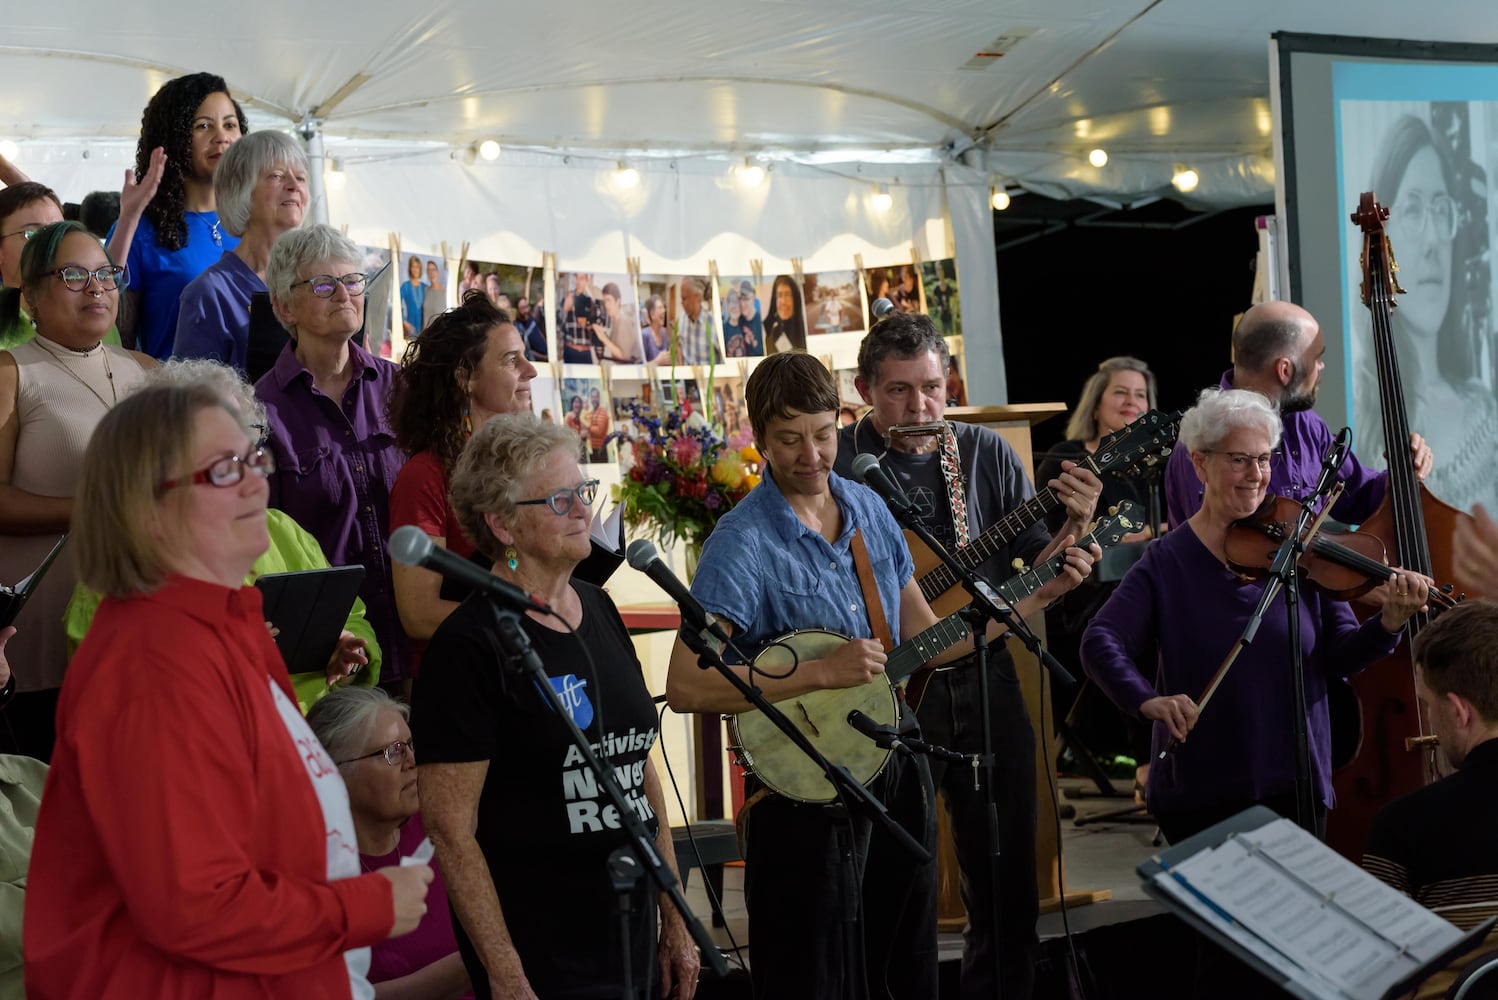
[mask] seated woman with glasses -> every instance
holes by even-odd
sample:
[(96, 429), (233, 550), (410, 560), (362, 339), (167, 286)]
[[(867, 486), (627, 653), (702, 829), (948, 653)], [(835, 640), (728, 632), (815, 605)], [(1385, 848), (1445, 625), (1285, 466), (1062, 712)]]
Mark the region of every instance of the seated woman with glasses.
[(367, 276), (358, 270), (362, 256), (357, 246), (337, 230), (321, 224), (290, 230), (276, 241), (267, 264), (266, 277), (276, 315), (291, 337), (272, 370), (255, 383), (255, 394), (266, 406), (270, 448), (278, 462), (270, 501), (318, 540), (331, 565), (363, 565), (365, 572), (360, 591), (383, 655), (381, 683), (402, 684), (410, 677), (409, 651), (397, 614), (386, 542), (390, 532), (389, 493), (406, 458), (387, 419), (387, 407), (397, 368), (393, 363), (370, 354), (351, 340), (363, 324)]
[(207, 385), (153, 387), (133, 393), (99, 423), (83, 460), (73, 547), (83, 583), (107, 596), (73, 661), (58, 710), (58, 743), (37, 823), (23, 925), (28, 995), (53, 997), (368, 996), (369, 946), (417, 927), (433, 872), (424, 864), (360, 873), (356, 832), (343, 779), (298, 712), (282, 658), (264, 623), (259, 593), (242, 580), (267, 545), (266, 502), (274, 462), (230, 403)]
[[(416, 683), (412, 732), (421, 746), (418, 774), (423, 819), (444, 872), (455, 913), (460, 951), (479, 998), (618, 996), (623, 962), (617, 899), (605, 865), (612, 851), (628, 842), (616, 816), (560, 724), (529, 683), (518, 683), (493, 640), (494, 624), (486, 596), (473, 595), (437, 627)], [(655, 711), (626, 628), (607, 593), (572, 576), (589, 551), (590, 507), (599, 486), (578, 468), (576, 438), (568, 429), (527, 415), (497, 416), (475, 432), (458, 461), (452, 480), (452, 504), (465, 534), (494, 561), (493, 574), (549, 603), (556, 615), (527, 614), (520, 623), (573, 720), (619, 778), (632, 809), (655, 833), (657, 849), (674, 869), (674, 853), (660, 783), (648, 756), (658, 730)], [(659, 989), (636, 995), (692, 997), (696, 987), (698, 952), (674, 909), (660, 908), (661, 940), (656, 946), (657, 893), (647, 877), (633, 894), (629, 938), (635, 988), (659, 977)]]
[[(77, 222), (58, 222), (38, 228), (26, 242), (20, 260), (21, 294), (36, 325), (36, 337), (0, 354), (0, 583), (12, 586), (36, 570), (71, 524), (80, 465), (88, 440), (99, 420), (157, 364), (152, 359), (102, 342), (115, 323), (126, 269), (115, 265), (98, 241)], [(15, 746), (1, 748), (47, 760), (50, 754), (57, 699), (67, 661), (61, 618), (75, 582), (72, 557), (64, 552), (42, 578), (14, 624), (21, 630), (9, 648), (19, 693), (8, 714)]]
[[(317, 703), (307, 714), (307, 722), (338, 767), (348, 791), (361, 865), (368, 872), (395, 865), (416, 852), (426, 838), (418, 808), (416, 762), (408, 724), (409, 708), (378, 689), (339, 689)], [(428, 891), (426, 913), (413, 933), (380, 942), (373, 947), (369, 979), (376, 985), (376, 996), (432, 998), (472, 997), (468, 974), (458, 953), (445, 886), (438, 865), (433, 862), (434, 877)]]
[[(378, 682), (382, 656), (362, 600), (355, 598), (340, 640), (324, 670), (290, 674), (299, 709), (303, 712), (334, 688), (341, 685), (372, 686)], [(258, 437), (265, 433), (265, 410), (235, 370), (214, 360), (171, 360), (147, 375), (142, 387), (205, 384), (217, 391), (237, 412)], [(328, 563), (318, 542), (281, 510), (267, 510), (268, 549), (257, 559), (243, 582), (249, 586), (261, 575), (328, 568)], [(70, 655), (88, 632), (101, 596), (79, 582), (66, 609), (64, 620)]]
[[(1173, 844), (1257, 803), (1295, 819), (1295, 743), (1287, 615), (1282, 597), (1271, 604), (1252, 644), (1244, 649), (1198, 719), (1197, 700), (1241, 634), (1267, 583), (1263, 579), (1245, 582), (1225, 562), (1227, 531), (1234, 521), (1253, 515), (1266, 498), (1271, 454), (1280, 442), (1281, 418), (1275, 407), (1257, 391), (1206, 389), (1182, 421), (1179, 437), (1204, 488), (1202, 508), (1188, 520), (1153, 543), (1093, 618), (1081, 641), (1081, 660), (1090, 678), (1124, 711), (1153, 723), (1152, 762), (1146, 800), (1165, 835)], [(1399, 570), (1381, 589), (1382, 612), (1360, 625), (1349, 607), (1306, 584), (1301, 590), (1305, 688), (1318, 830), (1324, 831), (1326, 809), (1333, 805), (1327, 686), (1387, 655), (1399, 642), (1405, 621), (1424, 605), (1429, 579)], [(1185, 742), (1162, 762), (1155, 759), (1173, 738)]]

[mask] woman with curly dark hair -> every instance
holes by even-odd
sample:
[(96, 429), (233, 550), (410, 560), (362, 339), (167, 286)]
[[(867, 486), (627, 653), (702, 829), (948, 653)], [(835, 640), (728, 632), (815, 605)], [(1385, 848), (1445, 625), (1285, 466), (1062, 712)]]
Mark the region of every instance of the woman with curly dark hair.
[[(493, 415), (531, 411), (530, 383), (538, 371), (526, 358), (524, 342), (507, 314), (493, 306), (482, 291), (468, 291), (459, 306), (441, 314), (408, 346), (391, 395), (389, 421), (400, 446), (411, 456), (397, 477), (390, 495), (391, 530), (413, 523), (440, 545), (468, 559), (477, 550), (459, 526), (449, 500), (449, 477), (469, 436)], [(460, 602), (442, 599), (442, 577), (429, 570), (395, 564), (392, 577), (398, 614), (408, 637), (424, 642)]]
[(155, 194), (132, 234), (125, 215), (111, 237), (110, 248), (118, 254), (126, 245), (130, 282), (120, 328), (127, 342), (161, 360), (170, 355), (178, 321), (178, 301), (184, 286), (238, 244), (238, 238), (224, 230), (217, 214), (213, 186), (214, 171), (223, 153), (249, 129), (243, 113), (221, 76), (200, 72), (171, 80), (158, 90), (144, 110), (135, 171), (143, 178), (150, 172), (154, 150), (165, 150), (165, 167)]

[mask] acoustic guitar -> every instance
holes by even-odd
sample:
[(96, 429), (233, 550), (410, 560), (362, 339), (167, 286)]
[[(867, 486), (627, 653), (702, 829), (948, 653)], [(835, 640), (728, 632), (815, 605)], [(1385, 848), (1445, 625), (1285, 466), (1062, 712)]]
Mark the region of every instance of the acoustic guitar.
[[(813, 691), (781, 702), (776, 706), (797, 726), (816, 749), (832, 763), (844, 765), (856, 780), (866, 785), (882, 771), (891, 753), (848, 725), (848, 714), (858, 710), (882, 725), (897, 725), (899, 716), (898, 684), (919, 671), (945, 649), (972, 633), (961, 613), (949, 615), (889, 652), (883, 675), (857, 687)], [(836, 795), (822, 771), (757, 709), (729, 716), (730, 747), (740, 765), (773, 791), (799, 802), (830, 802)], [(824, 658), (852, 639), (830, 630), (795, 630), (771, 642), (753, 661), (754, 668), (782, 674), (796, 663)], [(1141, 529), (1147, 516), (1135, 504), (1125, 501), (1078, 544), (1084, 547), (1096, 542), (1103, 548), (1118, 544), (1125, 535)], [(1065, 568), (1065, 553), (1059, 553), (1043, 565), (1010, 578), (993, 589), (1011, 606), (1057, 577)]]
[[(1094, 473), (1134, 471), (1137, 475), (1167, 458), (1177, 438), (1181, 414), (1150, 410), (1123, 428), (1102, 439), (1096, 453), (1079, 458), (1078, 465)], [(1048, 487), (1042, 486), (1035, 496), (1008, 513), (967, 544), (950, 553), (968, 570), (978, 567), (998, 553), (1028, 528), (1062, 505), (1060, 498)], [(956, 575), (929, 547), (907, 529), (904, 535), (915, 564), (915, 575), (924, 596), (938, 616), (957, 611), (968, 603), (968, 597)]]

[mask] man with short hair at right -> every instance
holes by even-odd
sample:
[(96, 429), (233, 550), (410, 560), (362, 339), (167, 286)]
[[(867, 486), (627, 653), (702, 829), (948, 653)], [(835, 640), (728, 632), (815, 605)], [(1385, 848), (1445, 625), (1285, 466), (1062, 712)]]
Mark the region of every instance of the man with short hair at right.
[[(1234, 366), (1223, 374), (1220, 385), (1224, 389), (1248, 389), (1261, 393), (1280, 408), (1283, 430), (1282, 446), (1273, 454), (1268, 493), (1301, 501), (1310, 494), (1320, 475), (1322, 460), (1336, 436), (1314, 409), (1324, 364), (1325, 338), (1315, 318), (1302, 307), (1282, 300), (1254, 304), (1241, 317), (1232, 335)], [(1387, 473), (1367, 467), (1349, 451), (1338, 473), (1346, 488), (1330, 515), (1343, 523), (1362, 524), (1379, 506), (1385, 493)], [(1202, 506), (1202, 484), (1195, 474), (1188, 449), (1176, 447), (1166, 467), (1165, 488), (1169, 527), (1175, 529)], [(1419, 433), (1410, 433), (1410, 447), (1417, 479), (1424, 481), (1434, 465), (1431, 450)]]
[[(1445, 612), (1418, 635), (1413, 644), (1416, 692), (1444, 756), (1456, 772), (1389, 803), (1376, 816), (1362, 863), (1369, 872), (1466, 931), (1498, 912), (1498, 604), (1471, 600)], [(1421, 997), (1430, 989), (1444, 989), (1451, 976), (1438, 976), (1422, 987)]]

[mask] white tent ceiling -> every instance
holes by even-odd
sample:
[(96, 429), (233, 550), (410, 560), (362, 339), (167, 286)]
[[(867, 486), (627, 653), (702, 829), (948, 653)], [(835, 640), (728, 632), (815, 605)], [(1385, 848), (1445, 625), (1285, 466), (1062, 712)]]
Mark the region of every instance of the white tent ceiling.
[[(1273, 183), (1267, 49), (1270, 32), (1281, 30), (1477, 42), (1498, 42), (1498, 5), (1489, 0), (948, 0), (742, 0), (688, 6), (664, 0), (522, 4), (459, 0), (433, 5), (385, 2), (331, 5), (271, 0), (241, 7), (159, 0), (134, 5), (78, 0), (68, 5), (7, 3), (0, 55), (0, 138), (127, 141), (138, 132), (141, 109), (160, 82), (184, 72), (208, 68), (225, 76), (257, 127), (320, 121), (333, 156), (341, 148), (426, 148), (436, 154), (490, 137), (510, 146), (641, 157), (709, 152), (823, 160), (930, 159), (961, 155), (1007, 182), (1057, 195), (1131, 200), (1168, 190), (1172, 164), (1187, 161), (1203, 174), (1197, 202), (1218, 205), (1269, 201)], [(962, 67), (1005, 35), (1006, 54), (974, 70)], [(1085, 152), (1098, 144), (1113, 155), (1102, 171), (1086, 165)]]

